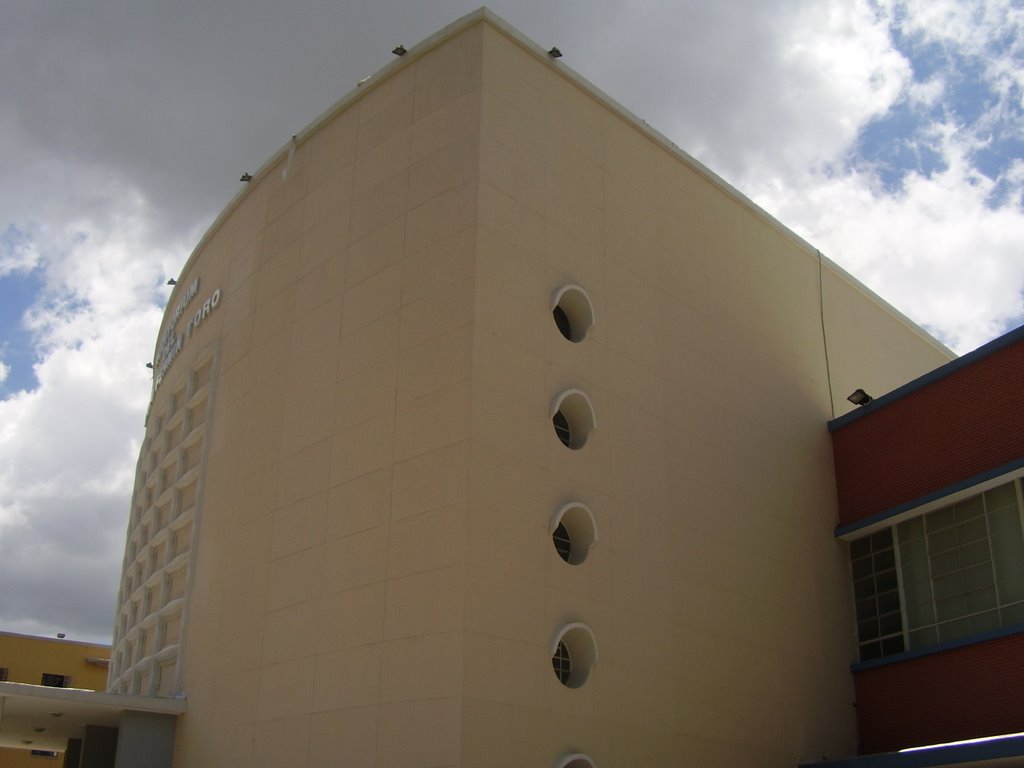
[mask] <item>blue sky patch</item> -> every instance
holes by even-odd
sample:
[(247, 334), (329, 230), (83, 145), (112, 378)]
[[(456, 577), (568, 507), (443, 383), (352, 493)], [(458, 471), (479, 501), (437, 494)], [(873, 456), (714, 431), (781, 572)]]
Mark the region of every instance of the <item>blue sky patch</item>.
[[(38, 267), (29, 269), (19, 268), (7, 274), (0, 274), (0, 359), (9, 369), (7, 377), (0, 385), (0, 399), (20, 390), (34, 388), (38, 383), (33, 368), (36, 358), (32, 336), (26, 329), (23, 322), (24, 312), (37, 301), (44, 287), (42, 271)], [(33, 247), (32, 233), (11, 224), (0, 235), (0, 257), (11, 257), (15, 265), (24, 259), (18, 257)]]
[(895, 107), (882, 118), (871, 123), (859, 135), (853, 163), (857, 168), (869, 168), (876, 173), (888, 193), (893, 194), (898, 193), (907, 174), (913, 172), (926, 176), (945, 170), (946, 165), (942, 155), (931, 146), (923, 130), (932, 122), (928, 115), (912, 109), (908, 103), (904, 102)]
[(23, 389), (33, 389), (38, 383), (33, 368), (36, 358), (32, 335), (25, 329), (22, 318), (26, 310), (36, 301), (44, 286), (40, 270), (28, 272), (16, 272), (0, 278), (0, 358), (10, 369), (7, 379), (0, 383), (0, 399)]
[[(909, 61), (916, 84), (939, 78), (945, 86), (936, 103), (930, 106), (901, 101), (862, 131), (850, 161), (851, 167), (874, 172), (888, 194), (898, 194), (908, 174), (916, 173), (926, 177), (945, 171), (947, 166), (932, 130), (938, 124), (950, 124), (966, 134), (965, 138), (983, 141), (984, 146), (970, 154), (969, 159), (975, 170), (998, 183), (987, 201), (992, 208), (1004, 204), (1016, 190), (1000, 178), (1024, 152), (1024, 141), (1020, 136), (1020, 126), (1024, 119), (1018, 87), (1001, 96), (987, 71), (990, 57), (965, 54), (954, 47), (923, 40), (920, 34), (906, 34), (900, 29), (906, 12), (898, 8), (890, 33), (894, 47)], [(1014, 40), (1012, 35), (1006, 34), (990, 43), (988, 52), (994, 56), (1007, 55)]]

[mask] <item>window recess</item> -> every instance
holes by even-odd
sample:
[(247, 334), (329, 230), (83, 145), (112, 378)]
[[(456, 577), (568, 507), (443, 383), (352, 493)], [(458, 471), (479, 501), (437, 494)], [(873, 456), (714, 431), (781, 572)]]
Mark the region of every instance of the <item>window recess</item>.
[(1024, 543), (1020, 479), (850, 542), (850, 553), (860, 660), (865, 661), (964, 638), (1001, 628), (1024, 624)]

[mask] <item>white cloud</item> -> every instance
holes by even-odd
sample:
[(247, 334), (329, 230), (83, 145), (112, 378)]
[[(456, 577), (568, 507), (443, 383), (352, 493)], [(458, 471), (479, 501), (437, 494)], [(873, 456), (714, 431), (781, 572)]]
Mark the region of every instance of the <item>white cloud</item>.
[[(104, 0), (98, 13), (26, 3), (13, 24), (0, 25), (0, 89), (11, 96), (0, 103), (0, 143), (13, 148), (0, 170), (0, 275), (36, 269), (47, 287), (26, 316), (36, 343), (38, 387), (0, 403), (0, 626), (49, 633), (73, 627), (97, 637), (109, 632), (135, 459), (148, 392), (146, 362), (152, 351), (167, 276), (175, 275), (206, 224), (236, 189), (239, 172), (252, 169), (366, 74), (387, 63), (394, 43), (413, 44), (478, 5), (470, 0), (322, 4), (299, 17), (288, 6), (257, 0), (230, 14), (187, 0), (184, 7)], [(995, 179), (979, 174), (971, 158), (998, 127), (1020, 126), (1024, 11), (1011, 0), (774, 0), (758, 3), (650, 0), (630, 4), (587, 1), (495, 0), (491, 7), (542, 45), (559, 44), (571, 66), (772, 211), (910, 315), (965, 352), (1022, 313), (1024, 218), (1021, 208), (1024, 162), (1009, 162)], [(910, 139), (937, 151), (945, 164), (930, 176), (911, 173), (889, 188), (854, 156), (863, 128), (906, 106), (927, 122)], [(952, 119), (946, 101), (964, 74), (945, 68), (914, 81), (912, 64), (893, 42), (893, 27), (914, 44), (935, 46), (949, 59), (975, 56), (988, 88), (999, 96), (975, 125)], [(992, 204), (994, 189), (1009, 190)]]
[[(966, 60), (983, 71), (982, 80), (997, 100), (988, 109), (989, 116), (980, 121), (984, 126), (995, 116), (1015, 122), (1020, 130), (1023, 121), (1020, 111), (1024, 104), (1024, 68), (1019, 64), (1024, 53), (1024, 7), (1013, 0), (889, 0), (884, 4), (887, 16), (914, 46), (936, 45), (944, 56), (952, 61)], [(957, 71), (954, 64), (950, 69), (951, 81), (958, 80), (964, 74)]]
[(144, 364), (151, 354), (162, 308), (155, 304), (163, 260), (181, 261), (182, 255), (159, 250), (146, 227), (147, 210), (137, 192), (128, 189), (108, 200), (116, 214), (104, 228), (94, 221), (77, 220), (59, 231), (44, 227), (37, 242), (46, 289), (29, 313), (29, 326), (43, 355), (35, 370), (39, 386), (0, 401), (0, 575), (0, 621), (5, 627), (49, 634), (71, 628), (79, 638), (103, 639), (109, 634), (135, 463), (149, 394), (149, 373)]
[(907, 99), (917, 108), (926, 108), (938, 104), (947, 87), (945, 81), (939, 77), (933, 77), (923, 82), (915, 81), (908, 86)]
[(1013, 0), (888, 0), (879, 3), (902, 31), (955, 48), (964, 54), (977, 56), (985, 54), (997, 39), (1016, 38), (1016, 46), (1023, 43), (1014, 33), (1024, 24), (1024, 10)]
[(28, 272), (35, 268), (39, 263), (40, 256), (38, 250), (26, 233), (19, 232), (12, 227), (8, 229), (7, 237), (0, 231), (0, 256), (0, 278), (18, 272)]
[(993, 209), (987, 200), (995, 183), (977, 172), (967, 160), (969, 149), (950, 128), (941, 141), (947, 168), (928, 177), (915, 173), (907, 176), (898, 194), (885, 194), (875, 178), (855, 171), (829, 178), (823, 176), (811, 177), (803, 188), (762, 190), (761, 202), (800, 230), (882, 296), (927, 327), (957, 351), (966, 352), (1004, 331), (1005, 325), (1022, 315), (1024, 279), (1024, 221), (1017, 198)]
[[(885, 113), (896, 101), (911, 79), (910, 64), (891, 45), (887, 25), (865, 2), (803, 3), (787, 2), (758, 7), (767, 19), (743, 20), (737, 43), (722, 52), (719, 40), (700, 29), (693, 30), (694, 40), (683, 41), (685, 68), (693, 73), (686, 90), (671, 101), (668, 130), (686, 148), (728, 179), (739, 181), (752, 174), (788, 183), (814, 169), (842, 159), (865, 124)], [(718, 22), (740, 21), (734, 14)], [(677, 65), (665, 62), (669, 71)]]
[[(770, 9), (783, 23), (765, 25), (749, 56), (736, 61), (721, 55), (707, 58), (715, 64), (706, 85), (717, 99), (681, 98), (674, 121), (686, 147), (899, 308), (962, 353), (1003, 332), (1023, 315), (1024, 265), (1021, 161), (1008, 161), (993, 178), (974, 165), (977, 151), (990, 147), (998, 131), (1023, 130), (1019, 107), (1021, 66), (1023, 12), (1008, 2), (922, 2), (777, 4)], [(872, 165), (856, 158), (857, 142), (866, 125), (889, 116), (896, 107), (907, 110), (916, 130), (893, 138), (917, 155), (926, 150), (939, 158), (929, 175), (913, 171), (887, 186)], [(914, 80), (912, 64), (894, 44), (891, 31), (896, 28), (915, 45), (934, 44), (943, 52), (924, 80)], [(960, 89), (986, 89), (999, 97), (969, 123), (953, 113), (953, 85)], [(972, 85), (954, 65), (966, 57), (975, 57), (982, 81)], [(742, 133), (733, 126), (755, 126), (756, 131)]]
[(10, 366), (4, 363), (0, 359), (0, 383), (3, 383), (7, 378), (10, 372)]

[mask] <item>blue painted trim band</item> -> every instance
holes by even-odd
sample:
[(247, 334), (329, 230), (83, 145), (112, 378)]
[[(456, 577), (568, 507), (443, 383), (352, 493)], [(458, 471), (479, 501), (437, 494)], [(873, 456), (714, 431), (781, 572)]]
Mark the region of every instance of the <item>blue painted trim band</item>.
[(1024, 467), (1024, 456), (1011, 462), (975, 475), (953, 484), (877, 513), (851, 523), (836, 526), (834, 534), (837, 539), (843, 537), (886, 520), (907, 511), (958, 492), (1013, 471)]
[(1018, 634), (1024, 633), (1024, 623), (1007, 626), (957, 639), (872, 660), (852, 663), (850, 669), (855, 673), (869, 670), (875, 668), (948, 651)]
[(908, 751), (867, 755), (850, 758), (800, 763), (799, 768), (927, 768), (1024, 756), (1024, 736), (1014, 735), (982, 742), (936, 746)]
[(976, 363), (989, 356), (1024, 339), (1024, 324), (1016, 329), (1009, 332), (956, 359), (937, 368), (858, 408), (828, 422), (828, 430), (832, 432), (846, 425), (880, 409), (893, 402)]

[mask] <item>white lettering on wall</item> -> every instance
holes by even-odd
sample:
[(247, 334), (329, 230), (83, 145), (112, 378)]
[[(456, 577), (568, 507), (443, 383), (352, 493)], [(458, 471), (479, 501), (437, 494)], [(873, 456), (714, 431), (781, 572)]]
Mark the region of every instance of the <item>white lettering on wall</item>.
[(171, 316), (166, 333), (160, 343), (154, 361), (154, 376), (152, 393), (154, 397), (174, 361), (182, 350), (186, 339), (192, 336), (195, 329), (218, 307), (223, 293), (219, 287), (205, 300), (189, 321), (183, 333), (177, 333), (177, 324), (185, 310), (198, 293), (200, 282), (198, 276), (189, 286)]
[(172, 352), (176, 343), (176, 325), (186, 308), (198, 292), (201, 279), (197, 276), (185, 291), (169, 321), (164, 338), (159, 345), (154, 362), (155, 369), (159, 368), (164, 361), (165, 357)]

